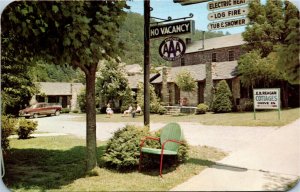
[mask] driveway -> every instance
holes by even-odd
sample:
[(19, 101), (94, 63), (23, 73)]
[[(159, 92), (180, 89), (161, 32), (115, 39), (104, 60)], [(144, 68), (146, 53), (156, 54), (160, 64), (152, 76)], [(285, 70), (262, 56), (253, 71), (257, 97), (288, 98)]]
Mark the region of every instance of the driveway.
[[(261, 141), (267, 135), (275, 131), (278, 127), (252, 127), (230, 126), (205, 126), (198, 123), (180, 122), (180, 124), (183, 129), (186, 139), (190, 145), (204, 145), (213, 147), (218, 148), (224, 151), (229, 152), (235, 151), (245, 147), (252, 143), (255, 143)], [(73, 121), (71, 120), (77, 116), (71, 115), (67, 115), (63, 115), (50, 117), (42, 117), (35, 119), (38, 123), (38, 131), (42, 132), (61, 133), (74, 135), (81, 138), (86, 138), (86, 122), (81, 122)], [(133, 124), (142, 126), (144, 123), (131, 123), (113, 122), (109, 123), (105, 122), (106, 123), (97, 123), (97, 140), (108, 140), (113, 134), (117, 130), (124, 127), (127, 124)], [(156, 130), (164, 126), (166, 123), (151, 123), (150, 126), (151, 130)]]

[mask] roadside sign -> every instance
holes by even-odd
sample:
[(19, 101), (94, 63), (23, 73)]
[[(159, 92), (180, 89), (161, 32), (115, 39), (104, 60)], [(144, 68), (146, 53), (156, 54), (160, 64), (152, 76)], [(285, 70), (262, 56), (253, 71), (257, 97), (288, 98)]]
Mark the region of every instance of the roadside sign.
[(173, 0), (174, 3), (180, 3), (182, 5), (189, 5), (194, 4), (201, 3), (209, 1), (213, 1), (211, 0)]
[(151, 39), (156, 38), (167, 36), (178, 35), (190, 33), (193, 33), (195, 29), (195, 27), (194, 20), (187, 20), (185, 21), (177, 22), (160, 25), (156, 25), (150, 26), (150, 37)]
[(278, 88), (266, 88), (262, 89), (253, 89), (253, 93), (254, 115), (254, 119), (256, 119), (256, 115), (255, 110), (258, 109), (278, 109), (278, 119), (280, 119), (280, 89)]
[(208, 15), (208, 20), (217, 20), (229, 18), (234, 17), (240, 16), (244, 16), (248, 14), (249, 10), (248, 11), (248, 7), (244, 7), (240, 8), (237, 8), (229, 10), (221, 11), (217, 12), (213, 12), (209, 14)]
[(159, 49), (159, 53), (162, 58), (168, 61), (174, 61), (182, 57), (185, 52), (186, 48), (185, 44), (183, 40), (177, 37), (168, 37), (160, 44)]
[(249, 19), (245, 17), (241, 17), (243, 18), (236, 18), (234, 19), (221, 21), (209, 23), (207, 27), (209, 31), (210, 30), (217, 30), (226, 28), (235, 27), (246, 25), (249, 23)]
[(219, 0), (215, 1), (212, 1), (207, 4), (207, 9), (210, 11), (221, 9), (230, 8), (230, 7), (246, 5), (247, 4), (251, 1), (249, 0)]

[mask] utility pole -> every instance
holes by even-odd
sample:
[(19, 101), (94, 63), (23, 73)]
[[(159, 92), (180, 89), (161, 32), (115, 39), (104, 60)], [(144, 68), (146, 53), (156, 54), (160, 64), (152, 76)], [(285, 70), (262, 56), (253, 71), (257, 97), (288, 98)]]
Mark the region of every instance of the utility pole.
[(145, 126), (149, 126), (150, 122), (150, 96), (149, 87), (150, 81), (149, 83), (150, 75), (150, 30), (149, 32), (150, 24), (150, 0), (144, 0), (144, 124)]

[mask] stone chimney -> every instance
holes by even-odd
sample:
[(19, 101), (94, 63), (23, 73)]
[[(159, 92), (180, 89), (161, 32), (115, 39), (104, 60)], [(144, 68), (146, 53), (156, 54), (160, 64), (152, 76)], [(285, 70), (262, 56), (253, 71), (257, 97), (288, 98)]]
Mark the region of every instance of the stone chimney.
[(168, 84), (167, 80), (168, 74), (168, 69), (167, 67), (163, 67), (162, 70), (162, 86), (161, 93), (162, 97), (162, 101), (166, 106), (169, 102), (169, 97)]
[(212, 70), (212, 63), (206, 63), (206, 80), (204, 92), (204, 103), (209, 106), (210, 109), (211, 107), (211, 106), (213, 99), (213, 87)]

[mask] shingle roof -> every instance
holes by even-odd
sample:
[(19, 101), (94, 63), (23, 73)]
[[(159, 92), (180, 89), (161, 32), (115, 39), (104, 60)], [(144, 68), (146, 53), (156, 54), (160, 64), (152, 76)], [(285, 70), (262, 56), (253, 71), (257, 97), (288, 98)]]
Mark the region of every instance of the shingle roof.
[[(137, 75), (127, 76), (127, 77), (129, 85), (130, 88), (133, 89), (139, 88), (138, 87), (138, 83), (141, 82), (143, 83), (144, 81), (144, 75), (142, 74), (135, 74)], [(150, 74), (150, 79), (156, 75), (157, 74)]]
[(133, 64), (131, 65), (126, 65), (124, 66), (124, 70), (127, 72), (125, 73), (132, 74), (142, 73), (142, 69), (143, 70), (141, 66), (138, 64)]
[[(191, 75), (196, 81), (200, 81), (205, 80), (206, 76), (206, 65), (204, 64), (199, 64), (195, 65), (191, 65), (178, 67), (170, 67), (168, 71), (168, 76), (167, 81), (170, 82), (175, 82), (176, 77), (178, 73), (184, 70), (188, 71), (192, 74)], [(212, 63), (212, 72), (213, 80), (226, 79), (230, 79), (235, 77), (236, 75), (237, 65), (237, 61), (228, 61), (226, 62), (218, 62)], [(162, 81), (162, 76), (160, 76), (151, 83), (161, 83)]]
[(71, 86), (77, 87), (75, 88), (82, 87), (83, 89), (84, 85), (81, 83), (74, 83), (56, 82), (38, 82), (37, 84), (39, 85), (40, 89), (40, 93), (47, 95), (72, 95), (72, 90)]
[(186, 53), (190, 53), (195, 52), (208, 50), (221, 48), (228, 47), (237, 46), (245, 44), (245, 41), (243, 41), (243, 37), (242, 37), (241, 33), (237, 34), (236, 34), (219, 37), (215, 38), (207, 39), (204, 40), (204, 48), (203, 50), (202, 44), (203, 44), (202, 40), (198, 41), (195, 41), (188, 45), (187, 44), (187, 48)]

